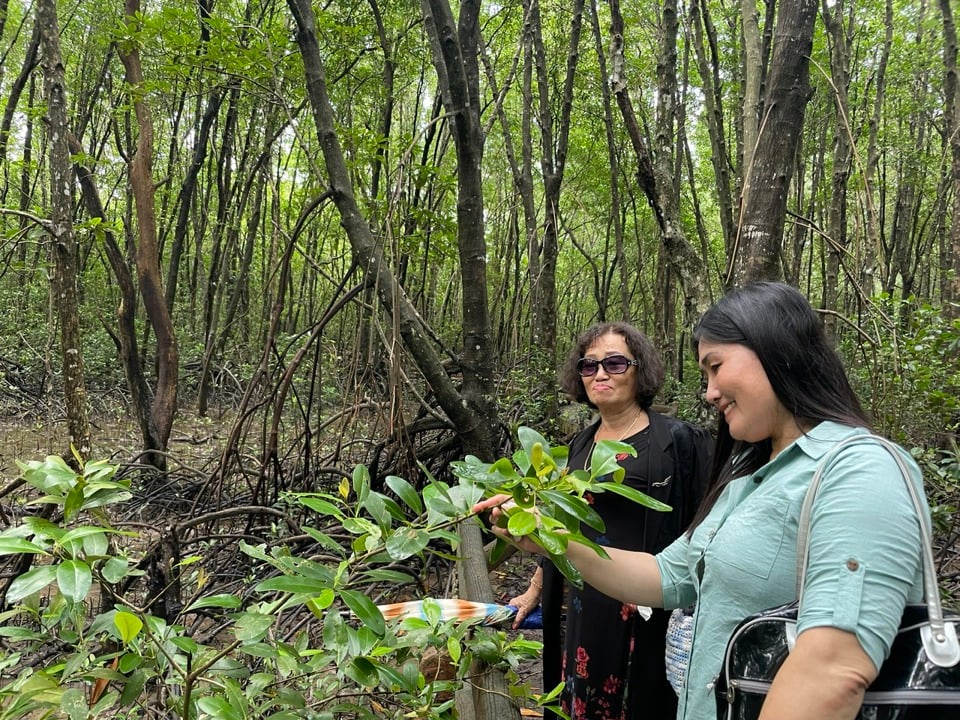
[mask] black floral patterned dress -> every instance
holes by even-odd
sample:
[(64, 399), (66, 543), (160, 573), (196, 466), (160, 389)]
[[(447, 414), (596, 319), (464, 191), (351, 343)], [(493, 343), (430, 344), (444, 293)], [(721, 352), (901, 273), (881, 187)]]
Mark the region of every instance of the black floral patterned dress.
[[(562, 680), (561, 708), (573, 720), (668, 720), (676, 716), (676, 696), (666, 679), (664, 664), (664, 640), (668, 613), (656, 609), (648, 621), (637, 614), (636, 607), (608, 597), (586, 584), (581, 590), (571, 586), (548, 560), (544, 564), (544, 688), (548, 691)], [(625, 440), (637, 449), (637, 457), (623, 456), (620, 463), (626, 470), (624, 483), (673, 505), (674, 513), (657, 513), (610, 492), (591, 497), (592, 506), (603, 518), (607, 529), (601, 534), (584, 525), (582, 532), (600, 545), (655, 553), (683, 532), (702, 494), (708, 468), (709, 436), (701, 429), (650, 412), (651, 425)], [(586, 466), (598, 424), (593, 425), (575, 437), (570, 446), (570, 465), (575, 468)], [(565, 624), (562, 608), (566, 589)], [(681, 441), (673, 443), (679, 433)]]

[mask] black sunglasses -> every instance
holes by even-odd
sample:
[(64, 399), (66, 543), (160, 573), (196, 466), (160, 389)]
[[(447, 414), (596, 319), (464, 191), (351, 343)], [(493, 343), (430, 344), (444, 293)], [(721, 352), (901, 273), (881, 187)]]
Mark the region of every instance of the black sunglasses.
[(611, 355), (600, 360), (596, 360), (591, 358), (581, 358), (577, 363), (577, 371), (583, 377), (589, 377), (595, 375), (598, 370), (601, 365), (607, 374), (622, 374), (626, 372), (630, 366), (639, 366), (639, 360), (631, 360), (621, 355)]

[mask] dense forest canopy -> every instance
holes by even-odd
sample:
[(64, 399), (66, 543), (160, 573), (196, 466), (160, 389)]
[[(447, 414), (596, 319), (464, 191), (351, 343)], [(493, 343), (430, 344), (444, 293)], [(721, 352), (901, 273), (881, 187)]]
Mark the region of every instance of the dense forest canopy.
[[(670, 369), (659, 402), (688, 418), (708, 421), (688, 334), (699, 313), (727, 288), (758, 279), (782, 279), (800, 288), (821, 312), (880, 431), (916, 449), (932, 476), (946, 552), (951, 544), (960, 403), (960, 107), (954, 8), (950, 0), (698, 0), (481, 3), (275, 0), (113, 3), (0, 0), (0, 261), (2, 410), (19, 424), (67, 428), (43, 453), (118, 458), (152, 497), (181, 482), (190, 486), (191, 508), (274, 507), (284, 491), (336, 489), (356, 462), (368, 466), (374, 491), (396, 474), (420, 488), (468, 453), (491, 460), (510, 450), (516, 425), (530, 425), (559, 441), (585, 420), (558, 395), (556, 374), (575, 335), (597, 320), (626, 318), (653, 337)], [(489, 597), (478, 529), (467, 522), (459, 531), (466, 559), (460, 593), (475, 599)], [(171, 436), (190, 434), (211, 416), (228, 422), (221, 441), (198, 462), (171, 449)], [(120, 442), (103, 425), (114, 412), (138, 439)]]
[[(279, 2), (138, 4), (110, 9), (81, 2), (57, 8), (67, 137), (52, 133), (45, 90), (43, 26), (33, 4), (6, 2), (3, 18), (2, 129), (4, 272), (0, 284), (9, 308), (2, 355), (11, 368), (56, 386), (64, 364), (54, 342), (66, 317), (51, 294), (51, 221), (55, 200), (48, 174), (55, 145), (66, 142), (75, 169), (88, 179), (70, 195), (84, 379), (92, 388), (117, 386), (118, 347), (142, 370), (143, 404), (171, 392), (160, 424), (171, 422), (178, 391), (204, 414), (217, 379), (271, 387), (288, 370), (290, 395), (360, 399), (374, 385), (398, 402), (416, 392), (415, 365), (441, 395), (427, 365), (441, 361), (470, 375), (463, 389), (472, 399), (511, 392), (510, 373), (534, 378), (547, 407), (553, 408), (551, 378), (575, 332), (600, 318), (631, 318), (658, 340), (687, 394), (697, 386), (683, 338), (691, 321), (724, 287), (759, 277), (782, 277), (806, 291), (834, 330), (862, 353), (888, 344), (878, 332), (857, 336), (841, 320), (866, 328), (879, 316), (890, 334), (909, 326), (911, 313), (927, 304), (956, 317), (957, 223), (956, 42), (950, 3), (802, 3), (784, 20), (775, 3), (713, 3), (593, 4), (437, 5), (331, 3), (313, 8), (314, 42), (329, 117), (321, 123), (297, 36), (302, 13)], [(809, 34), (809, 69), (782, 79), (776, 53), (802, 49)], [(432, 352), (411, 362), (401, 341), (414, 316)], [(775, 111), (789, 104), (782, 87), (797, 89), (792, 112), (804, 121), (796, 139)], [(749, 175), (772, 157), (775, 187)], [(342, 217), (352, 211), (367, 230), (359, 240)], [(334, 177), (325, 148), (334, 146), (345, 177)], [(483, 356), (471, 357), (470, 333), (480, 333)], [(341, 182), (349, 190), (351, 211), (338, 201)], [(871, 303), (880, 296), (892, 304), (884, 315)], [(164, 446), (163, 427), (146, 446)], [(150, 183), (135, 182), (137, 160)]]

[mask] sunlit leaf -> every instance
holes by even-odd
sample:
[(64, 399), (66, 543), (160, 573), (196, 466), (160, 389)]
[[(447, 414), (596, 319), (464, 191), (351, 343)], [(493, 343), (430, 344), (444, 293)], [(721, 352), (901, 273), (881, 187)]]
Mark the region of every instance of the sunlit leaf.
[(117, 629), (124, 644), (128, 644), (134, 640), (143, 628), (143, 623), (139, 617), (126, 611), (118, 610), (114, 617), (114, 624)]
[(512, 513), (509, 517), (507, 528), (510, 533), (517, 537), (522, 537), (530, 534), (536, 530), (537, 526), (537, 517), (534, 513), (521, 509)]

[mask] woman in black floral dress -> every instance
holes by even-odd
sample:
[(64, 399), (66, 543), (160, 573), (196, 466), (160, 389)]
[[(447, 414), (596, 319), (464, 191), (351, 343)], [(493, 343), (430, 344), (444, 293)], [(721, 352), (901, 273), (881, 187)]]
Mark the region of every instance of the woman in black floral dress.
[[(695, 512), (705, 488), (712, 442), (706, 430), (652, 411), (651, 404), (665, 377), (662, 363), (648, 338), (627, 323), (601, 323), (586, 330), (573, 349), (562, 376), (563, 387), (574, 399), (597, 409), (600, 418), (570, 442), (570, 468), (585, 468), (596, 441), (619, 440), (635, 446), (637, 457), (623, 456), (624, 482), (673, 507), (670, 513), (654, 512), (610, 492), (590, 499), (606, 525), (604, 534), (583, 526), (583, 533), (601, 545), (656, 553), (682, 534)], [(518, 607), (517, 624), (540, 602), (544, 610), (544, 691), (564, 682), (560, 708), (574, 720), (667, 720), (675, 716), (677, 699), (665, 676), (664, 649), (667, 612), (657, 609), (645, 620), (634, 607), (609, 598), (586, 584), (582, 589), (567, 586), (561, 573), (547, 560), (535, 572), (528, 590), (509, 602)], [(564, 591), (567, 590), (565, 626), (563, 622)]]

